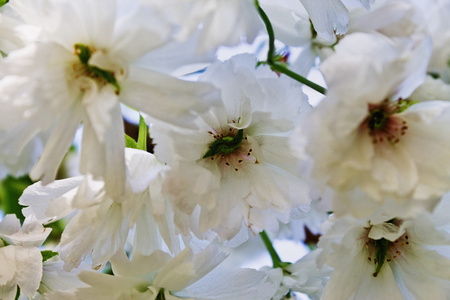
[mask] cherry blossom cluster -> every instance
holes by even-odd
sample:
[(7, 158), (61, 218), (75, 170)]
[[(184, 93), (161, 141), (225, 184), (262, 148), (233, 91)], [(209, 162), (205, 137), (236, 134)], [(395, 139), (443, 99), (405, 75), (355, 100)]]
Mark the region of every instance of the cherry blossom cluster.
[[(0, 222), (0, 299), (141, 299), (164, 300), (187, 299), (284, 299), (301, 295), (314, 299), (450, 299), (450, 79), (450, 0), (6, 0), (0, 2), (0, 178), (28, 176), (35, 182), (26, 188), (19, 200), (25, 220), (22, 224), (15, 214), (7, 214)], [(229, 253), (259, 233), (270, 254), (274, 265), (253, 269), (225, 263)], [(285, 237), (304, 242), (306, 231), (321, 236), (310, 252), (293, 263), (281, 260), (269, 239)], [(139, 114), (139, 133), (136, 141), (125, 132), (123, 114), (130, 109)], [(66, 179), (58, 175), (76, 136), (77, 164)], [(54, 222), (64, 225), (57, 243), (46, 242)], [(321, 85), (307, 75), (318, 70), (325, 81)], [(217, 57), (225, 48), (234, 54), (225, 61)], [(254, 50), (240, 53), (237, 46), (246, 45)]]

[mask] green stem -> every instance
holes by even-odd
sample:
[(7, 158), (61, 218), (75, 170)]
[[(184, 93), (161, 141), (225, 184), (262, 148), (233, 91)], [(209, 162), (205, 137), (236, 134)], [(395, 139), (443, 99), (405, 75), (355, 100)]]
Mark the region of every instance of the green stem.
[(275, 51), (275, 37), (273, 27), (267, 15), (261, 7), (258, 0), (254, 0), (255, 6), (259, 14), (265, 25), (269, 38), (269, 47), (267, 59), (266, 63), (274, 70), (284, 74), (301, 83), (306, 85), (320, 93), (326, 95), (326, 89), (319, 85), (292, 71), (287, 68), (283, 65), (274, 61)]
[(324, 95), (325, 95), (327, 90), (323, 87), (315, 83), (296, 73), (292, 71), (287, 68), (282, 64), (274, 62), (275, 63), (270, 64), (273, 70), (277, 71), (286, 75), (294, 79), (303, 84), (304, 84), (318, 92)]
[(264, 230), (259, 234), (263, 242), (271, 257), (273, 264), (273, 268), (283, 267), (282, 266), (282, 262), (276, 251), (273, 246), (271, 241), (266, 232)]
[(272, 62), (273, 64), (273, 58), (275, 55), (275, 40), (274, 31), (271, 23), (267, 15), (261, 7), (258, 0), (254, 0), (256, 1), (254, 2), (259, 14), (265, 25), (269, 38), (269, 47), (267, 59), (267, 63), (271, 64)]

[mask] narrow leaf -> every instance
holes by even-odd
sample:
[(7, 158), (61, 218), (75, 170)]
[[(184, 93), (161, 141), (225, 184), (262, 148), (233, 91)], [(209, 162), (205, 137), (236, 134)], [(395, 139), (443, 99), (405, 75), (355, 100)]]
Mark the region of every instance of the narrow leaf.
[(125, 145), (127, 148), (131, 148), (136, 149), (138, 148), (138, 146), (134, 139), (133, 138), (126, 134), (125, 135)]
[(140, 114), (139, 128), (137, 144), (137, 149), (144, 150), (142, 151), (147, 151), (147, 143), (148, 131), (148, 127), (144, 120), (144, 119)]

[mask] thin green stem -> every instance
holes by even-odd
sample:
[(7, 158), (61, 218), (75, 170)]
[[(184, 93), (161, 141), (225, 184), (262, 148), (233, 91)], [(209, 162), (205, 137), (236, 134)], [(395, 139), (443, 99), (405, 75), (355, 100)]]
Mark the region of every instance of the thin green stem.
[(265, 25), (269, 38), (269, 48), (268, 52), (267, 61), (269, 64), (273, 63), (273, 58), (275, 55), (275, 37), (273, 28), (271, 23), (267, 15), (261, 7), (258, 0), (254, 0), (256, 1), (254, 2), (259, 14)]
[(274, 62), (275, 50), (275, 37), (273, 27), (267, 15), (261, 7), (258, 0), (254, 0), (254, 3), (259, 15), (264, 23), (269, 37), (269, 47), (267, 59), (266, 63), (274, 70), (280, 73), (282, 73), (301, 83), (306, 85), (320, 93), (326, 95), (326, 89), (323, 87), (290, 70), (283, 65), (275, 61)]
[(282, 262), (276, 251), (273, 246), (271, 241), (266, 232), (264, 230), (259, 234), (263, 242), (271, 257), (273, 264), (273, 268), (283, 267), (282, 266)]
[(269, 65), (273, 68), (273, 70), (277, 71), (286, 75), (296, 80), (301, 83), (306, 85), (311, 88), (324, 95), (325, 95), (327, 90), (323, 87), (315, 83), (296, 73), (290, 70), (282, 64), (275, 62)]

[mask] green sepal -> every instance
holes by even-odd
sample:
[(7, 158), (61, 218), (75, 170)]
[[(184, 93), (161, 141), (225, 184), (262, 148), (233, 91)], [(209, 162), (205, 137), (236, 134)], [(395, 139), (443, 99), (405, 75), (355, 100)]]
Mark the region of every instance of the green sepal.
[(402, 100), (404, 99), (400, 100), (397, 107), (398, 107), (396, 113), (400, 113), (404, 111), (408, 108), (414, 104), (418, 103), (418, 101), (413, 101), (408, 99)]
[(14, 300), (18, 300), (20, 297), (20, 288), (21, 287), (17, 286), (16, 295), (14, 299)]
[(386, 259), (389, 242), (389, 241), (383, 238), (373, 241), (375, 242), (376, 254), (376, 268), (374, 274), (373, 272), (373, 277), (377, 277), (381, 269), (384, 264)]
[(59, 255), (59, 253), (58, 252), (54, 252), (50, 250), (44, 250), (42, 251), (41, 252), (42, 258), (42, 262), (44, 262), (55, 256)]
[(292, 264), (291, 262), (280, 262), (279, 264), (278, 262), (278, 267), (279, 267), (283, 269), (284, 269)]
[(277, 265), (277, 267), (281, 268), (283, 270), (283, 274), (287, 276), (292, 274), (291, 271), (287, 270), (287, 266), (288, 267), (293, 263), (289, 262), (279, 262)]
[(234, 138), (229, 136), (223, 137), (222, 139), (214, 141), (210, 146), (209, 150), (206, 153), (203, 157), (204, 158), (210, 157), (219, 154), (225, 154), (223, 155), (229, 154), (236, 150), (241, 144), (244, 137), (243, 129), (240, 129)]
[(314, 27), (314, 26), (311, 20), (309, 20), (310, 22), (311, 39), (312, 40), (316, 38), (318, 34)]
[(10, 1), (8, 0), (0, 0), (0, 7), (1, 7)]
[(148, 131), (148, 127), (146, 123), (145, 122), (144, 118), (140, 115), (139, 127), (137, 145), (137, 149), (144, 150), (142, 151), (147, 151), (147, 143)]
[(439, 79), (441, 77), (439, 73), (437, 72), (428, 72), (427, 74), (433, 78), (434, 79)]
[(3, 245), (0, 247), (5, 247), (9, 245), (9, 243), (5, 240), (2, 238), (0, 238), (0, 242), (1, 241)]
[(164, 289), (160, 289), (157, 296), (155, 300), (166, 300), (165, 296), (164, 295)]
[(134, 139), (125, 133), (125, 147), (129, 148), (138, 149), (138, 146)]

